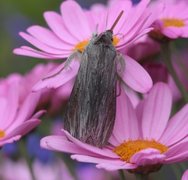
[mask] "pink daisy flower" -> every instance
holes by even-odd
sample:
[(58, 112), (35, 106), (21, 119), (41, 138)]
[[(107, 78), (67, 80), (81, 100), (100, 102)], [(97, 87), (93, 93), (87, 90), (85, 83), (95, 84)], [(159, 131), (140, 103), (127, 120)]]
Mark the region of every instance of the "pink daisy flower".
[(0, 146), (3, 146), (4, 144), (19, 140), (21, 137), (37, 126), (40, 122), (39, 118), (44, 112), (45, 111), (41, 111), (35, 112), (40, 98), (40, 93), (28, 93), (24, 100), (20, 103), (20, 89), (21, 91), (20, 83), (20, 77), (17, 75), (12, 75), (10, 79), (5, 80), (0, 83), (0, 137)]
[[(28, 95), (30, 93), (31, 93), (33, 87), (39, 80), (45, 76), (51, 71), (57, 68), (60, 65), (57, 63), (50, 63), (46, 64), (38, 64), (32, 69), (24, 75), (23, 75), (16, 73), (12, 74), (5, 78), (0, 79), (0, 96), (2, 93), (2, 96), (6, 94), (3, 93), (6, 93), (10, 85), (11, 84), (16, 81), (19, 83), (19, 103), (23, 103), (23, 102)], [(62, 109), (62, 105), (64, 105), (67, 101), (70, 95), (72, 87), (73, 87), (73, 82), (69, 82), (71, 83), (68, 83), (64, 86), (60, 88), (54, 89), (44, 89), (40, 91), (41, 95), (37, 105), (38, 110), (39, 109), (47, 109), (49, 114), (53, 114), (57, 113)]]
[[(118, 1), (118, 3), (112, 3), (108, 10), (100, 11), (101, 15), (97, 15), (96, 10), (91, 10), (90, 12), (82, 10), (80, 6), (73, 0), (62, 2), (61, 9), (61, 16), (55, 12), (46, 12), (44, 15), (46, 21), (51, 30), (40, 26), (33, 26), (27, 29), (27, 33), (20, 32), (21, 36), (40, 50), (36, 50), (26, 46), (13, 50), (16, 54), (48, 59), (59, 59), (66, 58), (76, 51), (83, 52), (92, 36), (92, 34), (96, 32), (96, 27), (98, 27), (98, 33), (103, 32), (111, 27), (117, 17), (122, 10), (125, 12), (120, 20), (114, 30), (113, 45), (119, 50), (130, 44), (151, 30), (150, 26), (154, 20), (154, 16), (145, 11), (150, 0), (142, 0), (137, 6), (133, 6), (130, 0), (124, 1)], [(144, 69), (135, 61), (127, 56), (124, 56), (126, 66), (124, 72), (121, 76), (128, 86), (137, 91), (145, 93), (152, 87), (152, 80)], [(80, 66), (80, 61), (75, 60), (69, 64), (70, 68), (66, 68), (57, 75), (44, 81), (42, 80), (35, 86), (34, 90), (37, 91), (46, 88), (57, 88), (67, 83), (73, 82)], [(64, 63), (54, 71), (46, 76), (47, 77), (57, 73), (64, 65)], [(123, 33), (124, 39), (122, 36)]]
[(63, 130), (64, 134), (62, 135), (50, 136), (46, 137), (41, 140), (41, 146), (48, 149), (62, 152), (71, 153), (71, 158), (83, 162), (96, 163), (98, 168), (103, 168), (109, 170), (128, 169), (133, 172), (142, 173), (148, 173), (159, 169), (164, 164), (168, 164), (187, 160), (188, 158), (187, 142), (188, 128), (188, 105), (185, 105), (179, 112), (169, 119), (172, 105), (172, 95), (168, 86), (163, 83), (157, 83), (152, 89), (146, 99), (140, 102), (136, 111), (123, 91), (117, 99), (117, 114), (114, 129), (108, 145), (101, 149), (87, 144), (80, 141), (71, 136), (69, 133)]
[[(61, 180), (74, 180), (74, 177), (72, 176), (67, 168), (63, 162), (59, 160), (56, 161), (48, 164), (45, 164), (39, 161), (35, 160), (36, 161), (32, 162), (32, 166), (33, 176), (34, 176), (36, 180)], [(0, 166), (0, 177), (4, 180), (16, 180), (14, 179), (21, 180), (33, 180), (30, 170), (27, 163), (24, 159), (21, 159), (17, 161), (13, 161), (5, 158), (3, 159), (2, 160)], [(14, 177), (13, 175), (14, 173)]]
[[(149, 13), (145, 11), (150, 0), (143, 0), (140, 4), (135, 7), (132, 4), (130, 0), (124, 1), (118, 1), (118, 3), (113, 3), (113, 6), (110, 6), (108, 10), (102, 11), (100, 16), (93, 10), (91, 10), (92, 17), (78, 5), (76, 1), (72, 0), (69, 0), (62, 3), (60, 9), (61, 11), (61, 15), (53, 11), (49, 11), (44, 13), (44, 17), (50, 29), (40, 26), (36, 25), (32, 26), (27, 29), (27, 33), (21, 32), (20, 36), (37, 48), (38, 50), (25, 46), (14, 50), (15, 55), (16, 54), (47, 59), (60, 59), (69, 57), (74, 51), (80, 51), (82, 52), (94, 33), (96, 33), (96, 27), (99, 34), (100, 33), (106, 31), (104, 30), (110, 29), (115, 20), (121, 11), (124, 10), (125, 12), (120, 20), (114, 30), (114, 44), (118, 50), (134, 41), (151, 30), (150, 26), (154, 20), (154, 17)], [(123, 38), (118, 37), (118, 35), (125, 35), (125, 37)], [(95, 15), (95, 19), (91, 18)]]
[[(75, 180), (75, 177), (71, 174), (69, 169), (68, 169), (63, 161), (59, 159), (56, 159), (56, 160), (50, 163), (45, 164), (37, 160), (32, 161), (32, 166), (33, 176), (34, 176), (36, 180)], [(24, 159), (20, 159), (16, 161), (13, 161), (9, 159), (5, 158), (4, 157), (1, 161), (0, 166), (0, 174), (1, 180), (33, 180), (30, 170), (27, 163)], [(79, 167), (75, 169), (76, 177), (77, 180), (89, 180), (87, 179), (93, 180), (97, 179), (98, 180), (111, 180), (111, 178), (117, 179), (117, 174), (115, 173), (109, 173), (103, 170), (96, 169), (95, 167), (91, 166), (87, 166), (83, 167)]]
[(158, 7), (164, 6), (163, 7), (163, 11), (160, 13), (157, 14), (159, 15), (153, 26), (155, 29), (150, 33), (155, 36), (158, 34), (160, 37), (160, 34), (165, 36), (171, 39), (182, 38), (187, 38), (188, 36), (188, 15), (187, 11), (188, 11), (187, 1), (185, 0), (160, 0), (162, 1), (158, 1), (154, 2), (151, 8), (151, 10), (155, 9)]
[[(62, 105), (66, 103), (70, 95), (71, 90), (73, 86), (73, 82), (69, 82), (71, 83), (68, 83), (64, 86), (60, 88), (54, 89), (45, 89), (41, 90), (41, 96), (40, 101), (38, 105), (38, 107), (43, 108), (48, 108), (48, 113), (55, 114), (53, 113), (58, 113), (62, 107)], [(23, 99), (24, 99), (27, 94), (32, 91), (33, 86), (42, 78), (46, 76), (49, 72), (57, 68), (59, 66), (58, 62), (57, 64), (53, 63), (50, 63), (46, 64), (39, 64), (37, 65), (29, 72), (22, 78), (22, 90), (21, 95)]]

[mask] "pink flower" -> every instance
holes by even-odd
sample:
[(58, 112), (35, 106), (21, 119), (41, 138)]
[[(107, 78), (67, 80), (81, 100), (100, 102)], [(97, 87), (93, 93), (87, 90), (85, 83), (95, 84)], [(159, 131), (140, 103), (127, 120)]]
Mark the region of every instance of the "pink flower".
[[(68, 169), (64, 163), (64, 162), (59, 159), (53, 162), (45, 164), (40, 162), (40, 161), (35, 160), (32, 164), (32, 168), (34, 176), (36, 180), (73, 180), (75, 179)], [(24, 159), (21, 159), (15, 162), (11, 160), (3, 158), (0, 164), (0, 177), (4, 180), (33, 180), (31, 174), (30, 170), (28, 166), (28, 165)], [(110, 174), (103, 170), (100, 170), (90, 166), (87, 166), (75, 169), (77, 180), (89, 180), (87, 179), (93, 180), (97, 179), (98, 180), (108, 180), (112, 179), (109, 177), (111, 177), (117, 178), (117, 174), (116, 173), (112, 173)]]
[[(73, 82), (69, 82), (61, 88), (53, 89), (43, 89), (41, 90), (41, 94), (40, 103), (39, 101), (38, 107), (47, 109), (49, 113), (53, 114), (58, 112), (62, 107), (63, 103), (64, 105), (67, 101), (70, 95), (71, 90), (73, 86)], [(32, 91), (33, 86), (41, 79), (45, 76), (51, 71), (55, 69), (60, 65), (58, 64), (53, 63), (49, 63), (47, 64), (39, 64), (36, 66), (22, 78), (22, 90), (21, 95), (22, 93), (22, 98), (25, 98), (25, 95)]]
[(163, 11), (160, 13), (158, 13), (158, 17), (153, 26), (155, 28), (153, 33), (155, 33), (163, 35), (171, 39), (176, 39), (181, 37), (183, 38), (187, 38), (188, 36), (188, 15), (187, 10), (188, 12), (187, 0), (163, 0), (154, 2), (151, 7), (151, 11), (159, 7), (163, 6)]
[(188, 170), (186, 170), (183, 175), (181, 180), (188, 180)]
[[(61, 15), (55, 12), (51, 11), (45, 12), (44, 17), (50, 29), (36, 25), (32, 26), (27, 29), (27, 33), (21, 32), (20, 36), (26, 40), (38, 49), (38, 50), (25, 46), (14, 50), (15, 55), (16, 54), (47, 59), (60, 59), (69, 57), (74, 51), (83, 51), (85, 47), (88, 43), (94, 33), (96, 33), (96, 27), (98, 27), (98, 33), (104, 32), (107, 29), (111, 28), (111, 27), (121, 10), (124, 10), (125, 12), (120, 20), (114, 30), (114, 45), (118, 48), (116, 49), (121, 49), (125, 46), (131, 43), (151, 30), (150, 26), (154, 20), (154, 16), (147, 12), (145, 10), (150, 0), (143, 0), (137, 7), (133, 6), (130, 0), (124, 1), (118, 1), (118, 3), (113, 3), (113, 6), (110, 6), (108, 11), (104, 9), (99, 16), (95, 10), (91, 10), (90, 16), (87, 11), (82, 10), (80, 6), (74, 0), (70, 0), (62, 3), (60, 8), (61, 12)], [(121, 34), (121, 37), (117, 36)]]
[[(59, 64), (51, 63), (47, 63), (49, 64), (39, 64), (35, 66), (32, 70), (28, 72), (24, 75), (21, 75), (17, 73), (9, 75), (7, 78), (4, 78), (0, 79), (0, 95), (6, 95), (7, 91), (7, 88), (9, 88), (10, 84), (16, 81), (19, 83), (19, 103), (23, 103), (28, 94), (32, 92), (33, 87), (39, 80), (45, 76), (51, 71), (57, 68)], [(39, 109), (47, 109), (50, 114), (54, 114), (59, 112), (59, 111), (62, 107), (62, 105), (66, 103), (70, 95), (71, 90), (73, 86), (73, 82), (72, 82), (65, 84), (62, 88), (52, 89), (44, 89), (40, 91), (41, 95), (37, 105), (38, 110)]]
[(102, 169), (97, 169), (94, 167), (90, 165), (89, 166), (81, 167), (80, 166), (77, 170), (76, 168), (77, 179), (80, 180), (107, 180), (118, 179), (118, 173), (114, 172), (112, 172), (110, 173)]
[(0, 83), (0, 146), (3, 146), (4, 144), (19, 140), (21, 137), (37, 126), (40, 122), (39, 117), (45, 111), (42, 111), (36, 112), (36, 108), (38, 104), (40, 97), (40, 93), (28, 93), (26, 97), (24, 98), (22, 102), (20, 102), (20, 94), (21, 90), (20, 81), (20, 76), (19, 76), (15, 74), (10, 76), (7, 80), (2, 80)]
[(20, 160), (17, 162), (12, 161), (7, 159), (8, 160), (5, 160), (1, 161), (0, 168), (0, 177), (4, 180), (13, 180), (17, 179), (24, 180), (22, 179), (26, 180), (30, 180), (32, 179), (30, 174), (29, 169), (27, 166), (26, 162), (24, 160)]
[[(92, 15), (96, 12), (92, 9), (90, 15), (87, 11), (83, 11), (79, 5), (73, 0), (62, 2), (61, 9), (61, 15), (54, 12), (46, 12), (44, 16), (51, 30), (40, 26), (32, 26), (26, 31), (29, 33), (20, 33), (21, 36), (33, 45), (37, 47), (40, 50), (36, 50), (25, 46), (15, 50), (14, 53), (22, 55), (48, 59), (60, 59), (69, 57), (73, 52), (78, 51), (82, 52), (91, 38), (92, 34), (96, 31), (97, 26), (99, 33), (104, 31), (112, 26), (119, 13), (122, 9), (126, 12), (120, 20), (114, 30), (114, 38), (113, 43), (118, 50), (122, 49), (129, 44), (130, 44), (151, 30), (150, 26), (154, 19), (154, 16), (144, 11), (147, 7), (149, 0), (143, 0), (138, 6), (132, 6), (131, 1), (120, 1), (112, 6), (110, 6), (108, 12), (106, 9), (101, 15), (94, 19)], [(124, 56), (126, 67), (122, 76), (122, 78), (126, 83), (130, 87), (137, 91), (145, 93), (152, 87), (152, 83), (151, 79), (144, 69), (132, 59), (127, 56)], [(70, 65), (69, 69), (64, 70), (56, 76), (41, 81), (35, 86), (34, 90), (37, 91), (46, 88), (57, 88), (67, 83), (72, 83), (78, 71), (80, 62), (75, 60)], [(47, 77), (58, 72), (64, 65), (64, 63), (54, 71), (46, 76)], [(122, 37), (122, 34), (125, 35), (126, 39)], [(106, 26), (106, 18), (108, 20)], [(121, 38), (117, 36), (121, 34)]]
[(170, 115), (172, 103), (172, 95), (168, 86), (163, 83), (157, 83), (152, 89), (147, 97), (138, 105), (136, 110), (134, 109), (127, 96), (122, 91), (121, 95), (117, 99), (117, 108), (115, 126), (111, 137), (109, 141), (110, 145), (108, 145), (102, 149), (89, 145), (78, 140), (73, 137), (63, 129), (64, 135), (49, 136), (42, 139), (41, 142), (41, 146), (48, 149), (62, 152), (71, 153), (71, 158), (83, 162), (95, 163), (98, 168), (103, 168), (108, 170), (127, 169), (133, 172), (148, 173), (160, 168), (164, 164), (168, 164), (188, 160), (188, 152), (187, 147), (188, 143), (187, 139), (188, 131), (188, 105), (185, 105), (180, 111), (170, 118)]
[[(32, 168), (34, 176), (36, 180), (74, 180), (73, 176), (69, 173), (69, 171), (65, 165), (62, 161), (57, 161), (50, 164), (44, 164), (38, 161), (34, 161), (32, 164)], [(22, 160), (24, 159), (15, 162), (8, 159), (3, 159), (3, 160), (0, 165), (0, 177), (4, 179), (2, 180), (33, 180), (31, 174), (29, 167), (25, 160)]]

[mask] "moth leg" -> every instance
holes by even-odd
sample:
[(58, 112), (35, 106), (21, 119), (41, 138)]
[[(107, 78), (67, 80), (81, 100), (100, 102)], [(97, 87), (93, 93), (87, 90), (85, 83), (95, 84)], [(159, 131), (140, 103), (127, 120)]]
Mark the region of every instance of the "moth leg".
[(118, 53), (115, 60), (117, 64), (117, 79), (118, 87), (117, 85), (119, 92), (118, 90), (117, 97), (120, 96), (121, 92), (121, 88), (122, 84), (126, 85), (121, 76), (122, 72), (123, 73), (125, 69), (125, 61), (123, 55), (120, 53)]
[(74, 58), (78, 58), (80, 61), (82, 53), (78, 51), (77, 51), (75, 52), (68, 57), (63, 68), (62, 69), (62, 70), (68, 67), (68, 66), (72, 61)]
[(124, 72), (126, 64), (125, 65), (125, 61), (123, 55), (120, 53), (118, 53), (116, 57), (117, 69), (118, 73), (121, 74)]
[(119, 97), (121, 94), (121, 82), (120, 77), (117, 73), (117, 80), (118, 78), (116, 89), (117, 87), (117, 92), (116, 97)]
[(72, 61), (75, 57), (78, 57), (78, 59), (82, 59), (80, 58), (81, 54), (80, 52), (75, 52), (69, 56), (66, 61), (63, 67), (57, 72), (50, 76), (43, 78), (42, 81), (48, 79), (52, 78), (56, 76), (62, 72), (62, 71), (68, 67), (68, 66)]

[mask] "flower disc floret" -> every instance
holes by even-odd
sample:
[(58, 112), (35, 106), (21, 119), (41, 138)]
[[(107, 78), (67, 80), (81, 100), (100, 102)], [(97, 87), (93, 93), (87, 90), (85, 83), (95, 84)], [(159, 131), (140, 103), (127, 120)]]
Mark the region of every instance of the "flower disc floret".
[(128, 140), (130, 141), (126, 141), (119, 145), (120, 146), (115, 147), (113, 151), (118, 155), (120, 156), (120, 158), (126, 162), (130, 162), (131, 157), (138, 152), (145, 149), (150, 148), (156, 149), (160, 151), (161, 153), (165, 153), (168, 149), (166, 146), (154, 140)]
[(185, 24), (184, 20), (180, 19), (172, 18), (166, 18), (162, 19), (162, 20), (164, 24), (164, 27), (184, 27), (185, 25)]

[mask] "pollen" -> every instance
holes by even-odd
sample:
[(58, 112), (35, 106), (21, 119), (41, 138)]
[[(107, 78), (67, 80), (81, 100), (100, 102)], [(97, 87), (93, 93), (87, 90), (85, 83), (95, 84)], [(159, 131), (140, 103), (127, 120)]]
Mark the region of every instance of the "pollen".
[(119, 42), (119, 38), (115, 36), (113, 38), (113, 42), (112, 42), (115, 47)]
[(128, 162), (130, 162), (131, 157), (136, 153), (142, 150), (149, 148), (151, 148), (159, 150), (161, 153), (161, 154), (166, 152), (169, 149), (166, 146), (154, 140), (128, 140), (130, 141), (125, 141), (125, 142), (116, 147), (115, 147), (113, 151), (119, 156), (120, 156), (121, 160)]
[(74, 51), (75, 50), (82, 52), (84, 51), (86, 46), (88, 45), (89, 41), (90, 40), (85, 40), (80, 42), (74, 47)]
[(6, 137), (5, 136), (5, 131), (1, 130), (0, 131), (0, 138)]
[(185, 26), (185, 22), (181, 19), (171, 18), (166, 18), (162, 19), (162, 20), (164, 24), (164, 27), (179, 27), (177, 28), (184, 27)]

